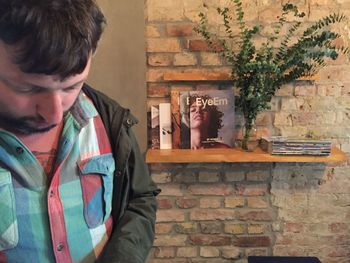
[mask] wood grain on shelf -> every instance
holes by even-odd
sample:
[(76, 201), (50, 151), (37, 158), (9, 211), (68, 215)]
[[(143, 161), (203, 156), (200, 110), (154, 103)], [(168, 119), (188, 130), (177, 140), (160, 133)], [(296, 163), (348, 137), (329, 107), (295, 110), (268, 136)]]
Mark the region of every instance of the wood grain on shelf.
[[(224, 72), (206, 72), (194, 71), (192, 72), (165, 72), (164, 75), (163, 79), (166, 81), (227, 81), (231, 80), (231, 78), (230, 73)], [(307, 77), (303, 77), (297, 80), (318, 80), (320, 76), (316, 75), (315, 76)]]
[(200, 72), (195, 71), (191, 72), (166, 72), (164, 75), (164, 80), (169, 81), (206, 81), (204, 80), (211, 81), (219, 80), (224, 81), (231, 80), (230, 73), (224, 72)]
[(343, 162), (347, 160), (346, 154), (336, 147), (333, 147), (330, 156), (311, 156), (307, 155), (299, 156), (290, 156), (272, 155), (265, 152), (259, 148), (252, 152), (244, 151), (238, 148), (228, 149), (202, 149), (198, 150), (182, 149), (163, 150), (149, 149), (146, 155), (146, 162), (149, 163), (220, 163), (225, 162), (229, 163), (242, 162), (279, 162), (312, 163), (334, 163)]

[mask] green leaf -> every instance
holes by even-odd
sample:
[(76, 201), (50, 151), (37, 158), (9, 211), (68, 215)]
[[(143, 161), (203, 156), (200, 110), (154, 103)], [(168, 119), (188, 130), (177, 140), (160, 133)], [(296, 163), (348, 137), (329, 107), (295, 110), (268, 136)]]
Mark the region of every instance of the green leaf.
[[(239, 89), (239, 95), (237, 99), (237, 105), (246, 119), (254, 120), (259, 112), (268, 109), (269, 103), (277, 90), (284, 84), (294, 81), (301, 77), (314, 75), (322, 68), (326, 66), (326, 58), (335, 59), (342, 53), (347, 55), (350, 51), (347, 46), (336, 46), (334, 40), (341, 38), (340, 34), (331, 30), (331, 25), (344, 22), (347, 18), (342, 14), (333, 13), (320, 19), (307, 27), (302, 31), (304, 13), (299, 11), (297, 6), (288, 2), (282, 6), (280, 15), (273, 26), (274, 31), (258, 49), (254, 40), (255, 36), (259, 36), (260, 25), (247, 26), (244, 18), (245, 14), (243, 9), (241, 0), (231, 0), (234, 5), (234, 11), (226, 7), (217, 8), (217, 12), (222, 18), (226, 36), (222, 37), (208, 30), (208, 20), (206, 14), (199, 13), (200, 22), (193, 30), (205, 39), (212, 51), (219, 53), (231, 67), (233, 80)], [(233, 26), (239, 30), (238, 35), (234, 35)], [(291, 21), (287, 20), (291, 15), (295, 18)], [(217, 49), (217, 43), (223, 48)], [(282, 37), (281, 32), (288, 32)], [(274, 43), (281, 39), (280, 44)]]

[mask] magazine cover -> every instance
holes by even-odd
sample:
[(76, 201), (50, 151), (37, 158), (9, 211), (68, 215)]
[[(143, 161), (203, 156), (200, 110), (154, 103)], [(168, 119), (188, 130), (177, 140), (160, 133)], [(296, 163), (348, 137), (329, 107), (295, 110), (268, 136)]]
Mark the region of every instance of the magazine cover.
[(233, 137), (235, 124), (234, 95), (232, 90), (207, 90), (205, 91), (197, 91), (181, 92), (180, 95), (181, 132), (181, 142), (182, 148), (200, 149), (203, 148), (231, 148), (235, 142)]

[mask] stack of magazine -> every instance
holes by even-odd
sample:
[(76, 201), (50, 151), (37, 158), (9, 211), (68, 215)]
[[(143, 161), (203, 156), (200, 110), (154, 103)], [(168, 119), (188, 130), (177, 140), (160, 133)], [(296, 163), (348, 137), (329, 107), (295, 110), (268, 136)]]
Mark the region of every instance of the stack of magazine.
[(332, 143), (331, 140), (321, 139), (298, 138), (292, 137), (273, 136), (271, 137), (265, 137), (261, 138), (260, 144), (261, 148), (271, 154), (276, 155), (305, 155), (326, 156), (330, 155), (331, 151), (331, 147)]

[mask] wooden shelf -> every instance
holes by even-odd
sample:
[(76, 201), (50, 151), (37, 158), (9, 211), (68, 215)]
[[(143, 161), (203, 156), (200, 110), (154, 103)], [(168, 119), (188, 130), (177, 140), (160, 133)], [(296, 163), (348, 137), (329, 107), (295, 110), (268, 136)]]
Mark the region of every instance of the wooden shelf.
[(149, 163), (217, 163), (256, 162), (270, 163), (275, 162), (282, 163), (280, 162), (319, 163), (334, 163), (343, 162), (347, 160), (346, 154), (336, 147), (333, 147), (330, 156), (290, 156), (272, 155), (265, 152), (259, 148), (252, 152), (248, 152), (238, 148), (228, 149), (203, 149), (199, 150), (181, 149), (164, 150), (148, 149), (146, 156), (146, 162)]
[(164, 80), (167, 81), (227, 81), (231, 80), (230, 73), (224, 72), (205, 72), (207, 73), (192, 71), (194, 72), (166, 72), (164, 75)]
[[(229, 81), (231, 80), (231, 76), (229, 72), (207, 72), (192, 70), (194, 71), (188, 72), (165, 72), (163, 78), (166, 81)], [(305, 77), (297, 79), (299, 80), (317, 80), (319, 79), (319, 75), (315, 75), (311, 77)]]

